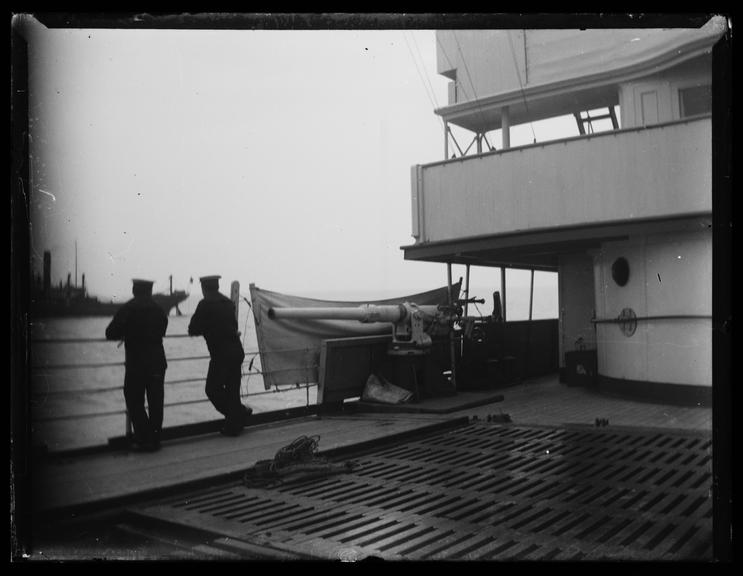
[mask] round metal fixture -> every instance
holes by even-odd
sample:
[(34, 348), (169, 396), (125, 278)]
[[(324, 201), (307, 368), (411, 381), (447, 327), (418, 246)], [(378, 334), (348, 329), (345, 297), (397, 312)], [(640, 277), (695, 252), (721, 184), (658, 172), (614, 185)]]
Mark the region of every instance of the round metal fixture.
[(631, 308), (624, 308), (618, 317), (620, 329), (626, 337), (631, 337), (635, 333), (637, 325), (636, 314)]

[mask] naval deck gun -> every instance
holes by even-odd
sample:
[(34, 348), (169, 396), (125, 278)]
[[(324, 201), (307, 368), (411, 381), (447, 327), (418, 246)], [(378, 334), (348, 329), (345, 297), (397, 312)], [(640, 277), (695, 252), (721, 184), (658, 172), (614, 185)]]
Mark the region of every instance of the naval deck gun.
[[(391, 325), (391, 341), (387, 344), (386, 352), (389, 362), (378, 360), (373, 370), (387, 375), (389, 380), (399, 386), (413, 392), (416, 400), (426, 396), (436, 396), (450, 394), (457, 389), (454, 380), (454, 367), (458, 361), (456, 357), (456, 328), (467, 318), (463, 313), (463, 305), (472, 302), (484, 302), (478, 299), (455, 300), (449, 304), (433, 304), (419, 305), (412, 302), (389, 304), (364, 304), (357, 306), (325, 307), (269, 307), (265, 312), (271, 321), (292, 320), (350, 320), (366, 324), (382, 323)], [(448, 362), (443, 356), (449, 355)]]
[(394, 355), (415, 355), (428, 353), (432, 345), (432, 335), (449, 333), (462, 308), (439, 305), (419, 305), (409, 302), (399, 304), (389, 305), (364, 304), (356, 307), (311, 307), (307, 308), (273, 307), (268, 309), (268, 317), (273, 320), (292, 319), (355, 320), (364, 323), (388, 323), (392, 325), (392, 341), (387, 352)]

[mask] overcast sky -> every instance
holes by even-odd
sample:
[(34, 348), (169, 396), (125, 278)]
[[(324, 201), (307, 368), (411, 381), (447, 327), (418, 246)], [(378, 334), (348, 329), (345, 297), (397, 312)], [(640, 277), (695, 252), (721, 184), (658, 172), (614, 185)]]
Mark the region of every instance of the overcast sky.
[(41, 29), (29, 42), (32, 197), (32, 254), (34, 271), (40, 273), (43, 251), (51, 250), (53, 282), (75, 273), (75, 245), (77, 241), (78, 283), (85, 272), (88, 292), (101, 298), (129, 299), (133, 276), (154, 279), (156, 291), (167, 290), (171, 273), (175, 287), (198, 292), (198, 276), (221, 273), (226, 282), (240, 280), (244, 294), (251, 282), (265, 289), (295, 294), (350, 292), (370, 294), (409, 293), (446, 284), (446, 265), (405, 261), (400, 246), (411, 244), (410, 167), (443, 159), (443, 125), (432, 108), (446, 104), (447, 79), (436, 74), (435, 33), (431, 30), (290, 31)]

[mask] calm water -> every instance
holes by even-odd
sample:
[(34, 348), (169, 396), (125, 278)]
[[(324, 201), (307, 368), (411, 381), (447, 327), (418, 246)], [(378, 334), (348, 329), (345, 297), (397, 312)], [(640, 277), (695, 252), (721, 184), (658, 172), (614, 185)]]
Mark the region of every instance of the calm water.
[[(45, 444), (53, 451), (106, 444), (110, 437), (122, 436), (126, 431), (125, 406), (122, 389), (124, 376), (124, 347), (105, 340), (105, 329), (111, 318), (60, 318), (35, 322), (31, 328), (32, 339), (101, 339), (96, 342), (41, 343), (34, 340), (31, 345), (31, 367), (33, 441), (37, 444)], [(203, 338), (166, 337), (164, 343), (168, 364), (166, 376), (164, 427), (220, 419), (220, 415), (206, 398), (204, 388), (208, 362), (208, 352)], [(255, 329), (249, 306), (242, 300), (239, 312), (239, 324), (246, 353), (241, 390), (244, 400), (258, 413), (316, 403), (316, 387), (266, 392), (261, 375), (247, 373), (252, 359), (254, 370), (260, 370)], [(533, 318), (557, 317), (556, 286), (535, 286)], [(189, 318), (200, 298), (193, 296), (181, 305), (184, 316), (170, 315), (167, 336), (186, 335)], [(515, 320), (528, 318), (528, 290), (511, 290), (509, 294), (509, 319)], [(471, 315), (492, 313), (492, 291), (488, 288), (472, 292), (473, 297), (484, 297), (487, 303), (470, 310)], [(361, 300), (355, 295), (335, 295), (307, 296), (341, 300)], [(399, 296), (402, 294), (380, 294), (379, 299)], [(122, 365), (97, 367), (93, 365), (113, 363)]]
[[(110, 437), (123, 436), (126, 424), (123, 392), (124, 366), (124, 347), (116, 342), (40, 343), (37, 339), (104, 339), (106, 327), (110, 321), (108, 317), (48, 319), (32, 324), (31, 365), (33, 440), (34, 444), (45, 444), (53, 451), (105, 444)], [(218, 419), (222, 417), (206, 398), (204, 391), (205, 378), (208, 366), (208, 352), (203, 338), (166, 337), (164, 343), (168, 366), (166, 373), (164, 427)], [(246, 353), (241, 390), (245, 400), (257, 413), (316, 403), (316, 388), (293, 389), (280, 393), (273, 391), (266, 393), (260, 374), (247, 374), (250, 361), (255, 357), (253, 370), (260, 369), (255, 330), (248, 306), (243, 302), (240, 308), (239, 321)], [(185, 335), (196, 300), (189, 299), (182, 308), (184, 316), (170, 315), (167, 335)], [(121, 363), (117, 366), (96, 367), (91, 365)], [(178, 358), (194, 358), (182, 361)], [(61, 365), (65, 368), (50, 368)]]

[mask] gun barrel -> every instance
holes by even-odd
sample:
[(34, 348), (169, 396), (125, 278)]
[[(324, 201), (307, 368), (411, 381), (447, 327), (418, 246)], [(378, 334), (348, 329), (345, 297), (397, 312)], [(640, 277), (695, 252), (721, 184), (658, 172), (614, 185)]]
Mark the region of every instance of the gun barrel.
[(437, 305), (425, 305), (419, 306), (409, 303), (392, 305), (384, 305), (366, 304), (354, 307), (306, 307), (302, 308), (282, 307), (272, 307), (268, 309), (268, 316), (272, 319), (302, 319), (355, 320), (363, 323), (384, 322), (398, 324), (404, 321), (409, 322), (409, 316), (422, 312), (430, 318), (437, 317), (439, 311)]

